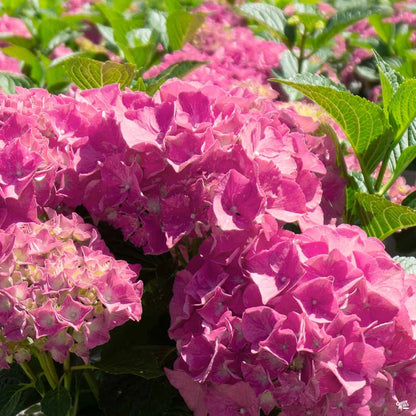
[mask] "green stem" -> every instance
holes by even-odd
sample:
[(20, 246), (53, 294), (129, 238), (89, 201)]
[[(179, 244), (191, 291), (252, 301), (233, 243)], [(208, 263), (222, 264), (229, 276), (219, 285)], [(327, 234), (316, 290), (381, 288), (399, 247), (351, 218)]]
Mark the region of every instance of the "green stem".
[(373, 194), (375, 193), (373, 185), (371, 182), (370, 177), (370, 175), (366, 174), (363, 173), (363, 176), (364, 182), (367, 188), (369, 194)]
[(54, 381), (55, 385), (58, 386), (59, 384), (59, 378), (56, 369), (55, 364), (49, 353), (46, 353), (44, 354), (45, 362), (51, 377)]
[(378, 194), (379, 196), (383, 196), (386, 191), (392, 186), (395, 181), (394, 177), (392, 176), (384, 186), (379, 190)]
[(86, 369), (83, 373), (84, 376), (89, 386), (92, 393), (97, 401), (98, 403), (99, 397), (99, 389), (97, 383), (92, 374), (91, 371), (87, 370)]
[(33, 384), (36, 384), (37, 378), (36, 376), (30, 367), (27, 361), (23, 361), (20, 365), (22, 369)]
[(41, 367), (48, 382), (52, 389), (55, 389), (59, 383), (59, 379), (56, 372), (56, 369), (52, 360), (48, 353), (40, 353), (35, 347), (33, 350), (35, 355), (38, 360)]
[(70, 356), (68, 353), (68, 356), (64, 362), (63, 366), (64, 368), (64, 386), (67, 391), (71, 391), (71, 377)]
[(72, 410), (72, 416), (77, 416), (79, 401), (79, 390), (78, 385), (75, 392), (75, 395)]
[[(384, 186), (381, 191), (380, 189), (381, 185), (387, 168), (390, 152), (388, 152), (388, 155), (386, 155), (382, 163), (375, 185), (375, 189), (379, 195), (383, 195), (385, 191), (382, 192), (382, 190), (386, 187)], [(390, 184), (391, 185), (387, 187), (386, 190), (392, 185)]]
[(83, 370), (93, 370), (98, 369), (94, 366), (89, 364), (85, 365), (81, 365), (73, 366), (69, 369), (72, 371)]
[(374, 194), (375, 192), (374, 187), (371, 181), (371, 175), (367, 173), (363, 163), (362, 162), (361, 158), (357, 155), (356, 154), (363, 176), (364, 182), (368, 191), (369, 194)]
[(306, 34), (306, 30), (304, 27), (302, 36), (301, 41), (299, 48), (298, 68), (298, 73), (302, 73), (303, 62), (305, 57), (305, 46), (306, 38), (307, 32)]

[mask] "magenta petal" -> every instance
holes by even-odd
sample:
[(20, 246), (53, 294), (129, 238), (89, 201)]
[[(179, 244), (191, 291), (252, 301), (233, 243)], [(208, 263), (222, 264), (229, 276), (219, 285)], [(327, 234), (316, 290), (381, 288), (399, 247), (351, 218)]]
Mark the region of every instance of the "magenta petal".
[(294, 181), (282, 179), (276, 184), (271, 193), (267, 195), (267, 204), (266, 211), (277, 219), (282, 221), (289, 222), (297, 221), (300, 217), (306, 213), (306, 203), (304, 194), (298, 184)]
[(241, 327), (244, 337), (246, 340), (255, 344), (267, 338), (276, 326), (280, 326), (285, 319), (285, 316), (278, 313), (266, 306), (261, 306), (259, 307), (254, 307), (246, 309), (242, 317)]
[(375, 379), (378, 373), (382, 368), (385, 362), (385, 356), (384, 358), (383, 348), (376, 348), (362, 342), (353, 342), (345, 346), (343, 362), (345, 367), (371, 380)]
[(243, 414), (247, 416), (258, 416), (259, 412), (259, 404), (255, 393), (248, 383), (243, 382), (239, 382), (233, 385), (212, 385), (207, 394), (206, 401), (207, 409), (210, 415), (217, 416), (234, 416), (239, 414)]
[(213, 208), (219, 227), (224, 230), (232, 230), (248, 228), (259, 213), (262, 203), (262, 199), (257, 185), (255, 181), (248, 178), (233, 169), (232, 169), (219, 181), (213, 201)]
[(172, 370), (165, 368), (165, 372), (167, 377), (172, 385), (177, 388), (185, 401), (190, 410), (194, 411), (194, 416), (207, 416), (207, 410), (205, 404), (206, 385), (196, 382), (186, 373), (184, 371), (176, 370)]
[(366, 385), (366, 381), (364, 377), (348, 369), (344, 369), (341, 365), (341, 363), (336, 364), (332, 362), (328, 362), (327, 364), (321, 362), (321, 365), (326, 366), (331, 370), (346, 391), (348, 396), (349, 396), (361, 389)]
[(294, 291), (294, 295), (306, 312), (310, 315), (312, 320), (327, 322), (331, 321), (335, 316), (338, 311), (338, 305), (335, 298), (332, 281), (327, 278), (318, 278), (302, 284)]
[(292, 330), (288, 329), (275, 329), (267, 339), (263, 341), (259, 342), (260, 348), (268, 351), (279, 359), (283, 361), (286, 365), (290, 364), (297, 350), (297, 340), (296, 336)]

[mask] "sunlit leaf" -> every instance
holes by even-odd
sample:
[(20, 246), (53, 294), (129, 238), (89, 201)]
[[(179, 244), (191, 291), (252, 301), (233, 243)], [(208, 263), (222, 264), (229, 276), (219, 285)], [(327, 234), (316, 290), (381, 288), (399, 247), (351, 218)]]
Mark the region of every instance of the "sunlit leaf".
[(182, 78), (195, 69), (208, 62), (200, 61), (187, 60), (179, 62), (173, 64), (160, 73), (154, 77), (145, 79), (144, 82), (146, 92), (150, 95), (153, 95), (160, 86), (170, 78)]
[(45, 416), (67, 416), (69, 411), (71, 407), (71, 398), (70, 394), (63, 386), (59, 386), (54, 390), (47, 392), (45, 396), (41, 399), (41, 410)]
[(280, 82), (295, 88), (326, 110), (341, 127), (359, 159), (362, 168), (365, 169), (365, 173), (371, 173), (376, 167), (385, 154), (391, 139), (388, 133), (389, 124), (381, 108), (375, 104), (361, 97), (352, 94), (346, 91), (340, 86), (321, 76), (313, 74), (299, 74), (289, 80), (279, 79), (271, 79), (271, 81)]
[(135, 66), (130, 64), (122, 64), (110, 61), (102, 62), (91, 59), (82, 57), (73, 57), (64, 61), (65, 68), (69, 79), (82, 89), (99, 88), (105, 85), (115, 83), (119, 83), (122, 90), (126, 87), (130, 85), (135, 75)]
[(26, 88), (32, 88), (36, 85), (27, 77), (23, 75), (8, 72), (4, 71), (0, 71), (0, 88), (7, 94), (16, 94), (15, 86)]
[(385, 198), (364, 193), (356, 193), (357, 207), (357, 211), (360, 221), (361, 227), (366, 231), (369, 236), (373, 236), (382, 240), (397, 231), (406, 228), (416, 226), (416, 211), (408, 207), (393, 203)]
[(412, 256), (396, 256), (392, 258), (394, 259), (393, 260), (399, 263), (408, 274), (415, 274), (416, 276), (416, 258)]
[(353, 7), (339, 11), (329, 19), (324, 29), (315, 39), (315, 48), (319, 48), (326, 43), (336, 35), (354, 23), (360, 20), (375, 14), (386, 14), (389, 9), (384, 7), (364, 7), (361, 5), (357, 7)]
[(185, 11), (176, 11), (168, 15), (166, 23), (167, 32), (169, 39), (169, 43), (172, 50), (177, 50), (182, 48), (184, 44), (191, 40), (193, 36), (202, 24), (204, 21), (204, 15), (197, 13), (192, 14)]
[(392, 98), (399, 86), (404, 80), (402, 76), (396, 71), (375, 51), (373, 51), (374, 53), (379, 71), (381, 85), (382, 87), (383, 103), (385, 114), (388, 115), (389, 107)]
[(37, 56), (33, 54), (30, 50), (20, 46), (14, 45), (13, 46), (9, 46), (2, 49), (5, 54), (9, 56), (14, 57), (22, 61), (30, 67), (30, 77), (34, 80), (41, 86), (44, 78), (44, 70)]
[(397, 90), (391, 99), (389, 107), (390, 121), (395, 128), (395, 142), (398, 142), (416, 116), (416, 79), (411, 79), (403, 82), (397, 89)]
[(272, 30), (283, 39), (286, 39), (285, 31), (285, 27), (287, 23), (286, 17), (281, 9), (275, 6), (269, 4), (263, 3), (245, 3), (239, 7), (239, 9), (243, 15), (265, 25)]

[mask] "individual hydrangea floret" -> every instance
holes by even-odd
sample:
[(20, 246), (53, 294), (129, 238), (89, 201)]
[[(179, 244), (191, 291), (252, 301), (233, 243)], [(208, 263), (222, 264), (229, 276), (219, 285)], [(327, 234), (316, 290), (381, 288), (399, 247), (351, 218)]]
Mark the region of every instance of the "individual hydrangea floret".
[(139, 321), (141, 317), (142, 282), (137, 280), (137, 272), (124, 261), (118, 261), (113, 258), (93, 226), (84, 223), (80, 217), (75, 214), (69, 219), (61, 215), (56, 215), (50, 210), (51, 218), (44, 223), (17, 223), (0, 232), (0, 366), (6, 369), (14, 358), (17, 362), (30, 358), (34, 348), (41, 352), (49, 351), (54, 361), (63, 362), (71, 351), (87, 361), (90, 349), (109, 340), (109, 331), (130, 319)]

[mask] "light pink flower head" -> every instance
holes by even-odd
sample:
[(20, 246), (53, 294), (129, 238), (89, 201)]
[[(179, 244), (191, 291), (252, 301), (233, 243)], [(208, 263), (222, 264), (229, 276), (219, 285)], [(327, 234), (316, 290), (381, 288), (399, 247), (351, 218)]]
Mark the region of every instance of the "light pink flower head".
[[(49, 351), (53, 359), (62, 363), (71, 351), (88, 361), (89, 350), (95, 346), (107, 341), (111, 329), (131, 319), (138, 321), (141, 317), (142, 282), (137, 280), (137, 274), (125, 262), (114, 260), (94, 227), (86, 224), (74, 213), (71, 219), (49, 212), (51, 218), (44, 223), (39, 224), (31, 222), (13, 224), (5, 230), (0, 231), (0, 339), (1, 351), (11, 358), (18, 360), (22, 355), (22, 351), (29, 351), (30, 343), (41, 351)], [(0, 354), (0, 361), (2, 368), (7, 366)]]

